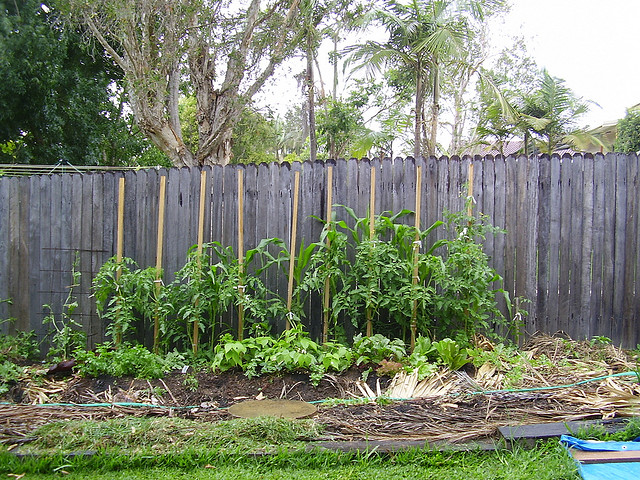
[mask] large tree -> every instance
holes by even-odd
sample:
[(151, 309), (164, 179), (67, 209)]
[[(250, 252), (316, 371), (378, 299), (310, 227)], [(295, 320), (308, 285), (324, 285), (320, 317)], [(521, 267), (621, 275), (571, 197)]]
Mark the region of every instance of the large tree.
[[(67, 17), (81, 24), (104, 48), (122, 70), (128, 86), (131, 106), (139, 127), (178, 167), (229, 162), (232, 152), (231, 148), (232, 130), (247, 104), (273, 73), (275, 69), (300, 43), (304, 31), (294, 28), (299, 16), (299, 0), (229, 2), (218, 0), (65, 0)], [(184, 82), (195, 96), (198, 133), (198, 148), (193, 152), (186, 144), (182, 135), (178, 106)]]
[(117, 164), (128, 163), (132, 157), (139, 156), (148, 146), (143, 137), (132, 132), (119, 102), (126, 94), (118, 85), (120, 74), (109, 59), (81, 42), (80, 35), (72, 29), (66, 29), (56, 22), (50, 7), (35, 0), (0, 1), (0, 162), (51, 164), (65, 159), (75, 165), (94, 164)]
[[(350, 62), (356, 64), (356, 68), (366, 68), (373, 72), (379, 72), (391, 67), (400, 69), (410, 73), (415, 93), (414, 112), (414, 156), (419, 156), (425, 143), (428, 154), (435, 154), (437, 143), (437, 134), (440, 111), (442, 73), (445, 63), (464, 63), (463, 47), (468, 37), (473, 34), (470, 20), (482, 20), (486, 13), (502, 7), (503, 2), (496, 0), (433, 0), (429, 1), (413, 0), (405, 3), (397, 0), (386, 0), (383, 7), (372, 12), (370, 20), (384, 27), (389, 36), (387, 40), (382, 42), (372, 40), (351, 48)], [(429, 121), (427, 125), (425, 107), (428, 99), (430, 104)]]

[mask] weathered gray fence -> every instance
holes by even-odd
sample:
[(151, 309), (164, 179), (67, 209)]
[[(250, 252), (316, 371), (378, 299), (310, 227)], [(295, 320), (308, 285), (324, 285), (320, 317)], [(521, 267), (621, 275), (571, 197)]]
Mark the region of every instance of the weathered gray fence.
[[(639, 164), (637, 155), (539, 157), (406, 159), (284, 165), (270, 164), (206, 168), (205, 242), (216, 241), (238, 248), (238, 169), (244, 170), (244, 248), (252, 248), (263, 238), (279, 237), (289, 243), (292, 215), (292, 191), (294, 171), (301, 171), (297, 243), (316, 241), (323, 225), (311, 215), (326, 218), (327, 165), (333, 165), (333, 203), (351, 206), (360, 217), (368, 214), (372, 167), (375, 171), (376, 213), (415, 208), (416, 167), (422, 165), (422, 191), (421, 224), (423, 228), (442, 218), (443, 210), (457, 211), (464, 207), (469, 168), (473, 164), (473, 195), (479, 211), (488, 215), (492, 223), (509, 233), (488, 238), (484, 247), (513, 297), (522, 296), (532, 301), (522, 307), (530, 312), (525, 324), (527, 332), (563, 330), (577, 339), (602, 334), (630, 348), (640, 342), (640, 287)], [(0, 177), (0, 299), (12, 299), (0, 304), (0, 318), (16, 317), (15, 325), (2, 324), (2, 331), (34, 329), (41, 338), (46, 333), (42, 323), (48, 304), (58, 316), (69, 291), (72, 264), (77, 254), (82, 277), (74, 291), (79, 303), (77, 318), (85, 327), (92, 343), (104, 340), (104, 326), (97, 317), (90, 291), (91, 280), (105, 260), (116, 255), (118, 190), (119, 178), (125, 177), (124, 228), (124, 254), (144, 267), (156, 264), (160, 176), (167, 177), (163, 262), (166, 283), (184, 263), (187, 249), (197, 242), (201, 175), (199, 169), (147, 170), (132, 172), (50, 175), (16, 178)], [(321, 306), (312, 298), (310, 328), (316, 336), (320, 331)], [(267, 279), (273, 289), (286, 297), (286, 279), (272, 275)]]

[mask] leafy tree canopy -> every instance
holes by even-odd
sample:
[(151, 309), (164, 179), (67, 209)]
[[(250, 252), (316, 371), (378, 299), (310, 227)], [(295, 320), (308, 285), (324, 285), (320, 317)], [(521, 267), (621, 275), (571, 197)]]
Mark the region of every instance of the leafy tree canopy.
[(629, 110), (624, 118), (618, 122), (618, 130), (617, 139), (615, 145), (615, 150), (624, 153), (629, 153), (640, 152), (640, 110)]
[(25, 163), (52, 164), (65, 160), (77, 165), (92, 164), (117, 164), (130, 163), (136, 156), (140, 159), (149, 154), (149, 146), (142, 136), (132, 135), (128, 124), (121, 116), (121, 107), (111, 99), (119, 100), (123, 92), (117, 88), (120, 73), (108, 59), (82, 42), (78, 33), (57, 23), (49, 7), (36, 0), (22, 0), (8, 1), (0, 0), (0, 146), (0, 161)]

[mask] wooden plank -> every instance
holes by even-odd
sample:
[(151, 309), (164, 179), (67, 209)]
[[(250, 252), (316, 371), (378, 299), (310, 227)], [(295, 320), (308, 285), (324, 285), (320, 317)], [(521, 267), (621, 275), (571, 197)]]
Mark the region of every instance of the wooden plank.
[[(4, 278), (8, 278), (9, 266), (9, 204), (11, 179), (7, 177), (0, 177), (0, 273)], [(9, 304), (3, 300), (9, 299), (9, 289), (10, 282), (6, 281), (0, 281), (0, 318), (4, 319), (9, 318)], [(9, 330), (9, 325), (6, 321), (0, 324), (0, 333), (7, 334)]]
[(551, 267), (550, 262), (551, 255), (550, 246), (551, 220), (551, 166), (550, 159), (546, 156), (539, 159), (538, 190), (537, 221), (538, 225), (537, 244), (538, 257), (537, 262), (537, 294), (535, 299), (536, 303), (536, 329), (545, 332), (549, 332), (549, 314), (547, 310), (549, 303), (549, 275)]
[(638, 179), (638, 166), (637, 155), (625, 155), (626, 169), (626, 184), (627, 188), (626, 211), (625, 254), (624, 273), (623, 312), (622, 339), (625, 347), (634, 348), (639, 343), (640, 337), (637, 326), (636, 317), (640, 304), (637, 286), (637, 274), (636, 269), (638, 256), (638, 225), (640, 185)]
[[(633, 321), (636, 326), (640, 323), (640, 204), (638, 207), (636, 236), (636, 270), (635, 285), (634, 306), (634, 316)], [(638, 192), (640, 189), (640, 156), (636, 155), (631, 155), (633, 161), (635, 161), (637, 166), (638, 176), (635, 181), (636, 183), (632, 191)], [(632, 344), (637, 345), (640, 341), (638, 333), (636, 329), (636, 341)]]
[(602, 332), (603, 322), (602, 318), (603, 292), (603, 269), (605, 237), (605, 219), (604, 215), (605, 205), (605, 157), (601, 154), (596, 154), (593, 166), (594, 171), (592, 237), (592, 268), (591, 291), (589, 302), (591, 324), (590, 329), (590, 335), (609, 336)]
[(560, 250), (562, 215), (562, 191), (561, 164), (558, 155), (550, 157), (550, 231), (549, 250), (550, 254), (549, 265), (549, 298), (547, 308), (548, 315), (547, 332), (553, 333), (561, 329), (559, 318), (559, 307), (560, 303), (559, 294), (560, 272)]
[[(42, 323), (42, 319), (40, 314), (42, 304), (40, 301), (40, 266), (41, 234), (39, 222), (41, 204), (40, 201), (40, 176), (30, 176), (29, 181), (30, 185), (29, 189), (28, 212), (27, 224), (29, 243), (29, 263), (28, 267), (29, 285), (29, 301), (28, 310), (29, 308), (30, 329), (35, 331), (38, 338), (42, 338), (45, 333)], [(5, 318), (0, 315), (0, 319)]]
[[(171, 282), (175, 277), (174, 273), (179, 270), (178, 263), (184, 264), (186, 257), (186, 251), (181, 252), (184, 240), (180, 241), (178, 237), (186, 236), (183, 231), (184, 226), (180, 222), (180, 217), (184, 212), (181, 204), (182, 200), (181, 189), (181, 169), (168, 169), (166, 172), (166, 190), (165, 223), (167, 233), (164, 241), (163, 254), (163, 263), (165, 270), (165, 282)], [(156, 190), (152, 198), (153, 206), (153, 215), (157, 220), (159, 209), (159, 191), (162, 174), (160, 175), (156, 186)], [(153, 234), (152, 238), (156, 240), (157, 230)]]
[(571, 454), (575, 460), (583, 464), (621, 463), (627, 463), (629, 462), (640, 463), (640, 451), (586, 451), (575, 449), (570, 449)]
[[(509, 216), (512, 220), (511, 226), (508, 230), (510, 239), (515, 239), (514, 251), (515, 257), (515, 268), (514, 279), (515, 289), (513, 298), (519, 297), (528, 298), (526, 287), (527, 278), (530, 274), (529, 267), (529, 239), (532, 232), (532, 227), (529, 214), (529, 205), (535, 200), (530, 198), (532, 193), (529, 189), (529, 159), (525, 156), (520, 156), (514, 165), (515, 169), (512, 174), (514, 179), (513, 190), (510, 190), (512, 180), (508, 184), (508, 194), (514, 196), (515, 204), (513, 204), (515, 211), (514, 216)], [(508, 245), (512, 244), (508, 240)], [(512, 258), (510, 253), (509, 258)]]
[(125, 183), (124, 218), (124, 234), (123, 243), (124, 247), (123, 252), (124, 257), (132, 258), (135, 262), (140, 262), (140, 251), (137, 244), (137, 232), (139, 227), (138, 222), (136, 199), (137, 172), (128, 171), (124, 173)]
[[(103, 200), (104, 196), (105, 175), (103, 173), (91, 174), (92, 188), (93, 219), (91, 233), (91, 249), (90, 282), (95, 277), (103, 263), (108, 259), (104, 249), (104, 238), (103, 231), (104, 227), (105, 215)], [(90, 309), (88, 339), (87, 337), (88, 348), (93, 349), (97, 343), (103, 341), (102, 334), (103, 331), (101, 322), (96, 313), (96, 307), (95, 296), (90, 296)]]
[(571, 331), (570, 317), (571, 313), (570, 290), (571, 254), (572, 231), (571, 204), (571, 164), (564, 159), (561, 159), (561, 173), (560, 177), (561, 185), (561, 201), (560, 248), (559, 281), (558, 297), (559, 301), (558, 317), (558, 329), (568, 333)]
[(516, 291), (516, 249), (519, 228), (518, 221), (518, 216), (517, 179), (518, 165), (527, 160), (525, 156), (521, 156), (518, 158), (508, 156), (505, 166), (505, 228), (507, 232), (505, 239), (504, 256), (505, 260), (504, 267), (504, 274), (505, 288), (509, 293), (511, 298), (515, 298), (520, 293)]
[(255, 164), (246, 164), (244, 171), (244, 184), (245, 188), (244, 205), (244, 228), (245, 242), (248, 248), (253, 248), (262, 240), (257, 238), (256, 225), (259, 219), (256, 214), (257, 208), (258, 193), (257, 180), (257, 168)]
[[(506, 218), (505, 214), (506, 204), (506, 160), (501, 157), (494, 160), (494, 174), (495, 182), (493, 186), (494, 196), (494, 225), (506, 231)], [(498, 274), (504, 279), (506, 271), (505, 258), (506, 237), (509, 235), (509, 231), (505, 234), (499, 234), (494, 237), (494, 244), (492, 257), (493, 261), (493, 266)], [(498, 306), (501, 311), (506, 317), (507, 313), (504, 299), (498, 298)], [(504, 285), (504, 289), (512, 293), (505, 280)], [(510, 157), (509, 161), (512, 161)]]
[(626, 261), (625, 241), (627, 233), (627, 189), (626, 166), (626, 156), (621, 154), (616, 154), (616, 179), (615, 212), (614, 251), (614, 275), (612, 287), (613, 291), (613, 301), (612, 316), (613, 320), (612, 331), (612, 335), (616, 338), (623, 339), (625, 278), (624, 269)]
[[(433, 157), (429, 157), (426, 161), (424, 171), (424, 179), (423, 181), (424, 189), (422, 215), (421, 223), (423, 230), (429, 227), (437, 221), (441, 220), (441, 212), (438, 211), (438, 167), (437, 160)], [(438, 237), (438, 231), (432, 231), (427, 238), (425, 242), (427, 249), (431, 247)]]
[(69, 289), (72, 284), (71, 268), (74, 261), (74, 253), (72, 243), (72, 226), (73, 212), (75, 208), (73, 195), (75, 175), (61, 174), (62, 190), (62, 205), (59, 213), (61, 221), (61, 228), (58, 246), (54, 245), (58, 250), (60, 260), (57, 264), (57, 274), (59, 278), (58, 288), (55, 302), (57, 306), (56, 314), (60, 315), (65, 301), (69, 293)]
[(596, 330), (604, 332), (602, 335), (612, 338), (615, 331), (613, 327), (615, 320), (613, 317), (613, 298), (615, 243), (616, 209), (615, 210), (616, 187), (616, 158), (615, 154), (606, 154), (604, 162), (604, 226), (603, 259), (603, 273), (602, 280), (603, 284), (602, 301), (602, 318), (600, 327)]
[(585, 339), (589, 332), (580, 318), (582, 303), (582, 279), (581, 273), (583, 241), (583, 201), (582, 196), (584, 191), (583, 168), (583, 156), (578, 154), (570, 158), (568, 154), (563, 158), (571, 168), (570, 179), (571, 187), (570, 191), (571, 213), (571, 236), (563, 239), (569, 243), (570, 255), (569, 312), (570, 318), (569, 335), (577, 340)]
[(79, 246), (79, 263), (78, 267), (81, 274), (78, 287), (74, 289), (78, 303), (78, 321), (83, 325), (83, 329), (88, 339), (91, 329), (91, 310), (92, 301), (91, 292), (92, 270), (92, 235), (94, 218), (93, 189), (92, 174), (83, 174), (81, 175), (73, 175), (81, 181), (82, 208), (74, 212), (75, 219), (81, 219), (81, 236)]
[(575, 272), (581, 276), (580, 308), (580, 316), (581, 330), (583, 330), (586, 338), (592, 337), (591, 328), (595, 317), (591, 311), (592, 274), (593, 236), (594, 227), (593, 223), (594, 207), (594, 158), (590, 155), (586, 155), (583, 159), (582, 218), (582, 250), (580, 272)]
[[(39, 298), (40, 307), (38, 318), (41, 322), (48, 312), (43, 306), (52, 302), (50, 289), (52, 278), (52, 262), (51, 239), (52, 233), (51, 210), (51, 206), (53, 202), (52, 189), (53, 184), (51, 176), (40, 176), (40, 211), (39, 220), (37, 224), (40, 231), (39, 268), (39, 282), (37, 294)], [(43, 337), (46, 332), (46, 328), (42, 328)], [(46, 348), (41, 353), (46, 353)]]

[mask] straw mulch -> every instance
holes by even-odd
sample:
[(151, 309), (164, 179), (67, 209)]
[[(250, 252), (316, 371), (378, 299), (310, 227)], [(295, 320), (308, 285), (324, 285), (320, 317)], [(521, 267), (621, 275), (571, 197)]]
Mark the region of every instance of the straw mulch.
[[(516, 355), (521, 358), (507, 358), (497, 353), (470, 375), (464, 372), (443, 371), (418, 383), (416, 375), (398, 374), (385, 393), (388, 398), (401, 398), (410, 400), (383, 406), (373, 403), (356, 407), (341, 406), (323, 410), (318, 419), (335, 437), (346, 439), (423, 439), (430, 442), (461, 442), (495, 435), (499, 426), (636, 416), (640, 414), (640, 385), (636, 376), (611, 377), (570, 387), (554, 388), (636, 369), (635, 360), (626, 352), (612, 345), (573, 341), (562, 335), (535, 335)], [(518, 385), (508, 385), (509, 369), (518, 368)], [(499, 348), (481, 337), (477, 342), (488, 351)], [(541, 388), (546, 389), (520, 392), (507, 391)], [(369, 391), (368, 396), (373, 400), (377, 395)]]

